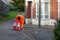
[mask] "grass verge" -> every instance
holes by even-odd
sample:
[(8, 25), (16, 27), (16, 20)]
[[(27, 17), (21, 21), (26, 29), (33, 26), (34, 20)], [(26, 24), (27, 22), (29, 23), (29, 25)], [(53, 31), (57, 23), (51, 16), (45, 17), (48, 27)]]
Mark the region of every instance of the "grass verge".
[(14, 18), (16, 18), (14, 17), (18, 14), (17, 13), (16, 11), (10, 11), (9, 14), (10, 15), (6, 17), (1, 20), (0, 19), (0, 24), (4, 22), (5, 21), (10, 20)]

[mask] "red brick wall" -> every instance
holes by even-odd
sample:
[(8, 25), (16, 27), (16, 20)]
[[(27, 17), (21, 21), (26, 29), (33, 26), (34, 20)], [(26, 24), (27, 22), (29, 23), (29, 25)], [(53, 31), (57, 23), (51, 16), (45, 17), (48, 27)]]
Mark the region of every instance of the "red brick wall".
[[(58, 19), (58, 4), (57, 0), (50, 0), (50, 19)], [(25, 8), (27, 9), (26, 12), (26, 18), (31, 18), (31, 4), (30, 4)], [(36, 4), (34, 0), (33, 12), (33, 18), (36, 18)]]
[(58, 4), (57, 0), (50, 0), (50, 18), (53, 19), (58, 19)]

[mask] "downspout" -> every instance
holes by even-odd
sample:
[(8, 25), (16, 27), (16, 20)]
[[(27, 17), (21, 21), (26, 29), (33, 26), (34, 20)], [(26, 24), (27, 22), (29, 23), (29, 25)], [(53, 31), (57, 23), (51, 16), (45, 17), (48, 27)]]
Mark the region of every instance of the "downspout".
[(39, 29), (41, 26), (41, 15), (40, 17), (41, 13), (41, 0), (39, 0), (39, 20), (38, 21), (39, 25)]

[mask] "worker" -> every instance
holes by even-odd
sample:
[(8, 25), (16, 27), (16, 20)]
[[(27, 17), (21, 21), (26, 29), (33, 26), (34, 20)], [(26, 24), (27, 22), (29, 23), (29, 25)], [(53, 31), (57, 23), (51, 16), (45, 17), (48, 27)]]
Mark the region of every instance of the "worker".
[[(13, 27), (13, 29), (20, 30), (22, 30), (24, 25), (24, 20), (25, 20), (24, 16), (19, 14), (19, 15), (16, 16), (15, 21), (16, 22)], [(16, 25), (16, 24), (18, 24), (17, 28)]]

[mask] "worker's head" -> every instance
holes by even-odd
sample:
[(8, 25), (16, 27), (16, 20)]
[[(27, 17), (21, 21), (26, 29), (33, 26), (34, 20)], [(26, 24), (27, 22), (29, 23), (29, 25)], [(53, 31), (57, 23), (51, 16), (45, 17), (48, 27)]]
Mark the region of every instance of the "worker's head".
[(19, 15), (17, 19), (20, 20), (21, 19)]

